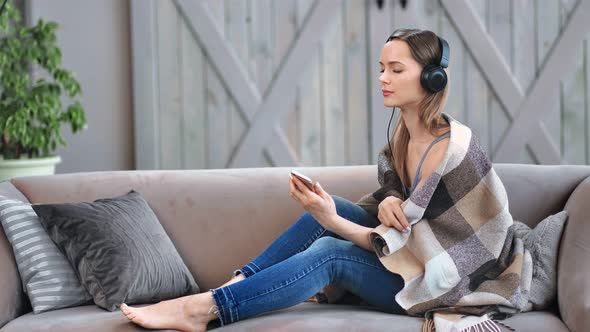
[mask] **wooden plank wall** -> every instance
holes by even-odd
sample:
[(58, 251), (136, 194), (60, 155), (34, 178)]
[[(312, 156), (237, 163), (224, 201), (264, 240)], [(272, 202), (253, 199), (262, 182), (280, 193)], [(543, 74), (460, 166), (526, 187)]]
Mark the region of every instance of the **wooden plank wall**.
[[(445, 111), (472, 128), (490, 155), (509, 125), (509, 118), (445, 10), (436, 0), (411, 0), (404, 9), (398, 1), (386, 1), (382, 11), (375, 9), (375, 1), (342, 0), (339, 7), (335, 8), (323, 41), (313, 52), (313, 58), (293, 83), (296, 94), (295, 102), (284, 104), (289, 110), (279, 123), (303, 166), (371, 164), (376, 161), (376, 149), (387, 143), (382, 112), (389, 114), (382, 104), (382, 97), (373, 90), (378, 88), (378, 59), (384, 40), (397, 27), (412, 27), (429, 29), (444, 36), (451, 44), (451, 93)], [(156, 62), (156, 128), (158, 165), (162, 169), (224, 168), (238, 143), (248, 129), (246, 119), (228, 91), (241, 88), (233, 85), (231, 77), (221, 77), (210, 62), (206, 51), (194, 35), (173, 1), (152, 1), (155, 37), (153, 54)], [(313, 4), (314, 0), (203, 0), (229, 44), (233, 47), (262, 96), (266, 94), (274, 77)], [(522, 89), (526, 94), (576, 3), (576, 0), (472, 0), (471, 2)], [(575, 164), (588, 164), (590, 160), (589, 127), (590, 57), (587, 39), (575, 52), (579, 55), (574, 69), (555, 85), (555, 97), (542, 121), (561, 150), (564, 162)], [(513, 162), (538, 163), (531, 151), (524, 151), (522, 155), (514, 156)], [(268, 156), (261, 154), (259, 166), (274, 166)]]

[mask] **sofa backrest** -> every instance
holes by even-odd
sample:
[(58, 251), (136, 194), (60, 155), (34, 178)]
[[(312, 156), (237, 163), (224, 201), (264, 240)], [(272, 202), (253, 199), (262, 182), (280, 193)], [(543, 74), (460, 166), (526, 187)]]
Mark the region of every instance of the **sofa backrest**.
[[(10, 180), (31, 203), (50, 203), (92, 201), (99, 198), (121, 195), (133, 189), (143, 194), (153, 209), (202, 290), (218, 287), (230, 277), (231, 271), (244, 265), (257, 255), (294, 222), (305, 210), (289, 196), (288, 175), (292, 167), (274, 167), (213, 170), (194, 170), (124, 171), (91, 172), (17, 178)], [(549, 166), (514, 164), (494, 164), (494, 168), (506, 187), (511, 211), (515, 219), (533, 226), (547, 215), (560, 211), (573, 190), (582, 180), (590, 175), (590, 166)], [(327, 192), (355, 201), (365, 194), (378, 188), (376, 165), (359, 165), (357, 166), (297, 167), (301, 172), (319, 181)], [(4, 289), (21, 288), (15, 264), (9, 263), (15, 271), (5, 272), (4, 263), (0, 282)], [(0, 264), (5, 262), (12, 253), (3, 233), (0, 237)], [(22, 313), (24, 306), (3, 292), (0, 296), (0, 306), (17, 307)]]
[(513, 164), (498, 163), (493, 166), (505, 186), (509, 201), (509, 209), (513, 219), (523, 222), (532, 227), (549, 215), (556, 213), (564, 209), (565, 203), (574, 190), (586, 177), (590, 176), (590, 165), (547, 165)]
[[(230, 276), (232, 270), (246, 263), (298, 218), (305, 211), (289, 196), (288, 177), (290, 168), (244, 168), (242, 169), (170, 171), (124, 171), (77, 173), (20, 178), (11, 180), (27, 197), (32, 203), (49, 203), (90, 201), (103, 197), (110, 197), (124, 194), (133, 188), (141, 193), (149, 203), (195, 278), (201, 289), (215, 288)], [(356, 166), (358, 167), (301, 168), (306, 174), (321, 181), (324, 188), (349, 199), (355, 199), (372, 190), (378, 185), (374, 166)]]

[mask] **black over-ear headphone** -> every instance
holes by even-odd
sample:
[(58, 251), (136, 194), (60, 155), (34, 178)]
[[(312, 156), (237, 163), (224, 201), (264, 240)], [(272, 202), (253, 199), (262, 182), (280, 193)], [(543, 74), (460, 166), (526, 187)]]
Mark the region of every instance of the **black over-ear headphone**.
[(424, 67), (421, 73), (420, 81), (422, 86), (427, 90), (433, 93), (439, 92), (444, 89), (447, 83), (447, 75), (443, 68), (447, 68), (449, 63), (450, 49), (447, 41), (442, 38), (437, 36), (441, 50), (441, 56), (437, 64), (429, 64)]
[[(450, 54), (450, 48), (446, 40), (438, 36), (437, 37), (441, 50), (441, 56), (437, 64), (429, 64), (424, 67), (421, 73), (420, 81), (422, 86), (427, 90), (433, 93), (439, 92), (444, 89), (447, 83), (447, 75), (443, 68), (447, 68), (448, 66)], [(396, 109), (394, 106), (389, 122), (387, 132), (387, 140), (391, 156), (393, 156), (389, 136), (391, 122)]]

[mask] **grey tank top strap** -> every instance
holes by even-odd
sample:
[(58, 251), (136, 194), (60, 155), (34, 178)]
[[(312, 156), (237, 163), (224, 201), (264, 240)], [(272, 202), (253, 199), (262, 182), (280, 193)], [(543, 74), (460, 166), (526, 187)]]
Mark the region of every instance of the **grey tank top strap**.
[(433, 145), (445, 138), (450, 136), (450, 132), (448, 132), (436, 138), (431, 144), (430, 144), (425, 152), (422, 157), (420, 161), (413, 181), (411, 186), (408, 190), (408, 197), (412, 193), (415, 188), (415, 187), (419, 182), (421, 180), (420, 175), (420, 170), (423, 162), (427, 154)]

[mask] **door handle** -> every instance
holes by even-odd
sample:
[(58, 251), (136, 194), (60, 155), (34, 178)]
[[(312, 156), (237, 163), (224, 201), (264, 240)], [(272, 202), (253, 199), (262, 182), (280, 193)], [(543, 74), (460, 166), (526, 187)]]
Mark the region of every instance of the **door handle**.
[[(379, 10), (382, 10), (383, 6), (384, 0), (376, 0), (377, 6)], [(408, 0), (400, 0), (400, 4), (403, 10), (404, 9), (405, 9), (407, 5)]]

